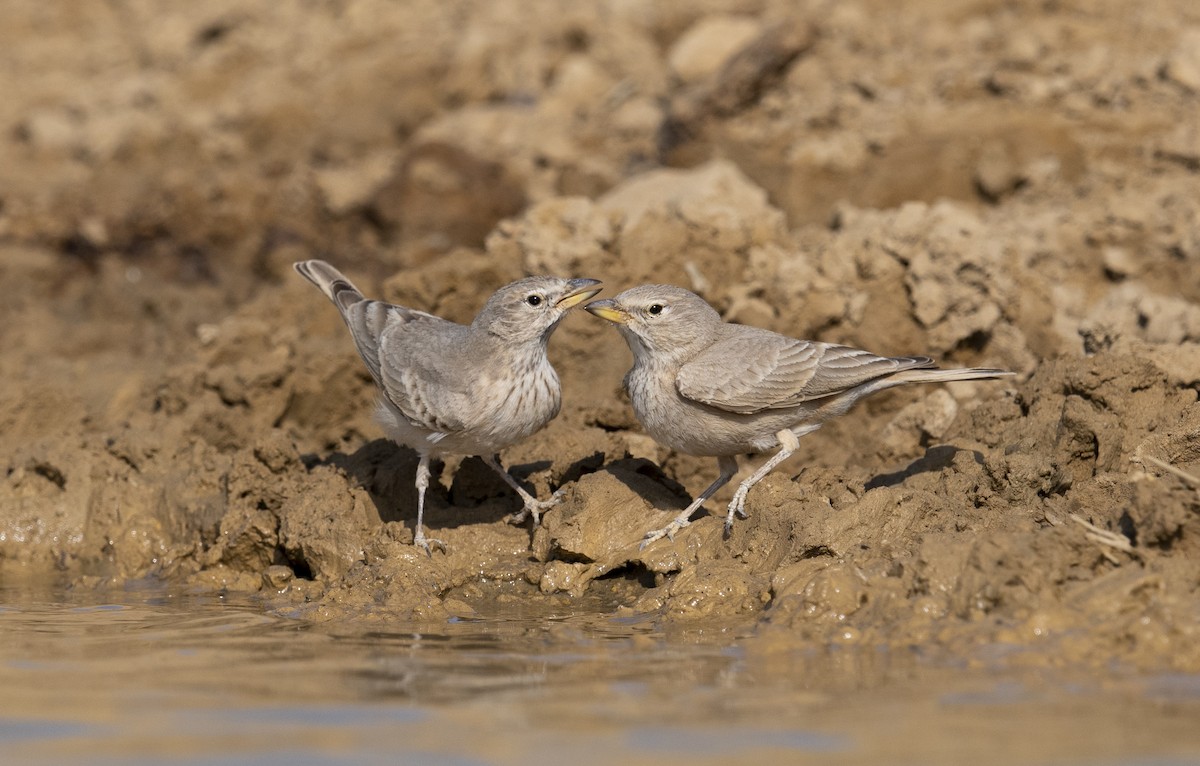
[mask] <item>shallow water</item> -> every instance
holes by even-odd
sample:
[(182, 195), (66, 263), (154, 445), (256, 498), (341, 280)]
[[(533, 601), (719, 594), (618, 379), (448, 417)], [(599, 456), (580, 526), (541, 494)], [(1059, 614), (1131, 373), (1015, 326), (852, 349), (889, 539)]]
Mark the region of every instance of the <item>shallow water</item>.
[(1200, 762), (1200, 677), (1051, 679), (1034, 674), (929, 666), (908, 653), (842, 648), (818, 654), (762, 642), (732, 629), (695, 628), (664, 633), (643, 622), (570, 614), (454, 621), (434, 626), (320, 624), (265, 613), (261, 604), (157, 592), (108, 594), (101, 600), (57, 593), (36, 601), (7, 592), (0, 608), (0, 747), (4, 762), (175, 763), (323, 763), (495, 764), (734, 763), (770, 758), (792, 763), (1030, 763), (1177, 764)]

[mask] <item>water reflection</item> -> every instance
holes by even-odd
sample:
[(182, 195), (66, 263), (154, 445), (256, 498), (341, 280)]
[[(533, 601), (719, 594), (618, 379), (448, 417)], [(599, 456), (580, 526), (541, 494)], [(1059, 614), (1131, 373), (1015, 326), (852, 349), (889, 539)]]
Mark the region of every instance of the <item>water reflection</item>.
[(827, 763), (1081, 762), (1133, 763), (1200, 756), (1200, 681), (1190, 677), (1160, 676), (1114, 684), (924, 666), (913, 652), (872, 648), (802, 650), (756, 640), (749, 625), (658, 630), (649, 622), (585, 614), (456, 620), (439, 626), (319, 625), (267, 614), (259, 603), (161, 593), (126, 593), (121, 603), (90, 603), (71, 595), (32, 604), (5, 597), (0, 617), (0, 749), (17, 762), (88, 762), (423, 763), (560, 763), (567, 752), (572, 763), (733, 763), (761, 757)]

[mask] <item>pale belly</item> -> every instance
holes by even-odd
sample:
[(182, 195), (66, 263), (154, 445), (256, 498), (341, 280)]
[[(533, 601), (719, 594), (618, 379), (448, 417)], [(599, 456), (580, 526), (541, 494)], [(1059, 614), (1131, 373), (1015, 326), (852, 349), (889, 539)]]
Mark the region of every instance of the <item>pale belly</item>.
[(424, 454), (491, 455), (525, 439), (545, 426), (558, 414), (561, 402), (559, 380), (551, 367), (538, 374), (522, 376), (512, 386), (481, 385), (476, 394), (455, 418), (464, 422), (464, 428), (451, 431), (436, 431), (412, 422), (384, 397), (380, 398), (375, 418), (390, 439)]
[(699, 456), (728, 456), (773, 450), (780, 445), (776, 433), (783, 429), (795, 429), (805, 432), (815, 430), (810, 424), (810, 412), (804, 408), (772, 410), (746, 415), (731, 413), (685, 399), (671, 388), (660, 387), (655, 394), (648, 394), (648, 385), (630, 377), (630, 396), (636, 416), (650, 435), (663, 445), (682, 453)]

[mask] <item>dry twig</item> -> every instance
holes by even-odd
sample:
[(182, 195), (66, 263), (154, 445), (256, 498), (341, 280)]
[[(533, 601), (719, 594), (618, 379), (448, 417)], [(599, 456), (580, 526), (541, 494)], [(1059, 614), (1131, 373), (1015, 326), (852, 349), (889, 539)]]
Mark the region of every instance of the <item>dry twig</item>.
[(1139, 459), (1143, 462), (1148, 462), (1160, 469), (1180, 479), (1189, 485), (1200, 489), (1200, 479), (1166, 462), (1151, 456), (1141, 456)]
[(1141, 552), (1133, 547), (1129, 539), (1122, 534), (1102, 529), (1084, 519), (1076, 514), (1070, 513), (1070, 518), (1084, 528), (1086, 537), (1102, 546), (1101, 554), (1112, 563), (1119, 565), (1119, 561), (1111, 554), (1103, 546), (1111, 547), (1126, 553), (1135, 558), (1141, 559)]

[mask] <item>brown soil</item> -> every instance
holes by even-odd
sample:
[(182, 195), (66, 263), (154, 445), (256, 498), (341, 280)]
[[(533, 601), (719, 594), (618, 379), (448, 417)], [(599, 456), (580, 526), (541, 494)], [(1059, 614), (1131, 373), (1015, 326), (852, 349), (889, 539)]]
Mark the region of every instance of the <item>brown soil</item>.
[[(313, 619), (428, 619), (544, 606), (756, 625), (767, 645), (894, 644), (971, 657), (987, 644), (1014, 645), (1013, 662), (1200, 670), (1200, 489), (1161, 466), (1200, 474), (1200, 10), (1192, 3), (835, 2), (531, 3), (387, 2), (157, 4), (130, 0), (63, 6), (25, 0), (0, 7), (0, 364), (0, 578), (67, 581), (79, 589), (161, 577), (200, 589), (256, 591)], [(535, 532), (503, 523), (518, 500), (478, 459), (449, 460), (431, 491), (426, 521), (449, 551), (427, 556), (412, 547), (415, 454), (384, 441), (370, 419), (374, 390), (333, 309), (289, 265), (310, 256), (330, 259), (376, 296), (467, 321), (494, 288), (529, 272), (603, 278), (607, 295), (647, 280), (694, 287), (733, 320), (887, 353), (930, 353), (951, 364), (1003, 366), (1020, 372), (1015, 382), (928, 387), (882, 395), (801, 442), (801, 452), (757, 487), (729, 540), (720, 533), (726, 489), (685, 533), (639, 552), (637, 542), (712, 480), (716, 461), (672, 454), (642, 435), (619, 389), (630, 355), (613, 331), (588, 315), (569, 316), (550, 346), (565, 389), (563, 413), (552, 425), (502, 458), (543, 495), (565, 486), (565, 500)]]

